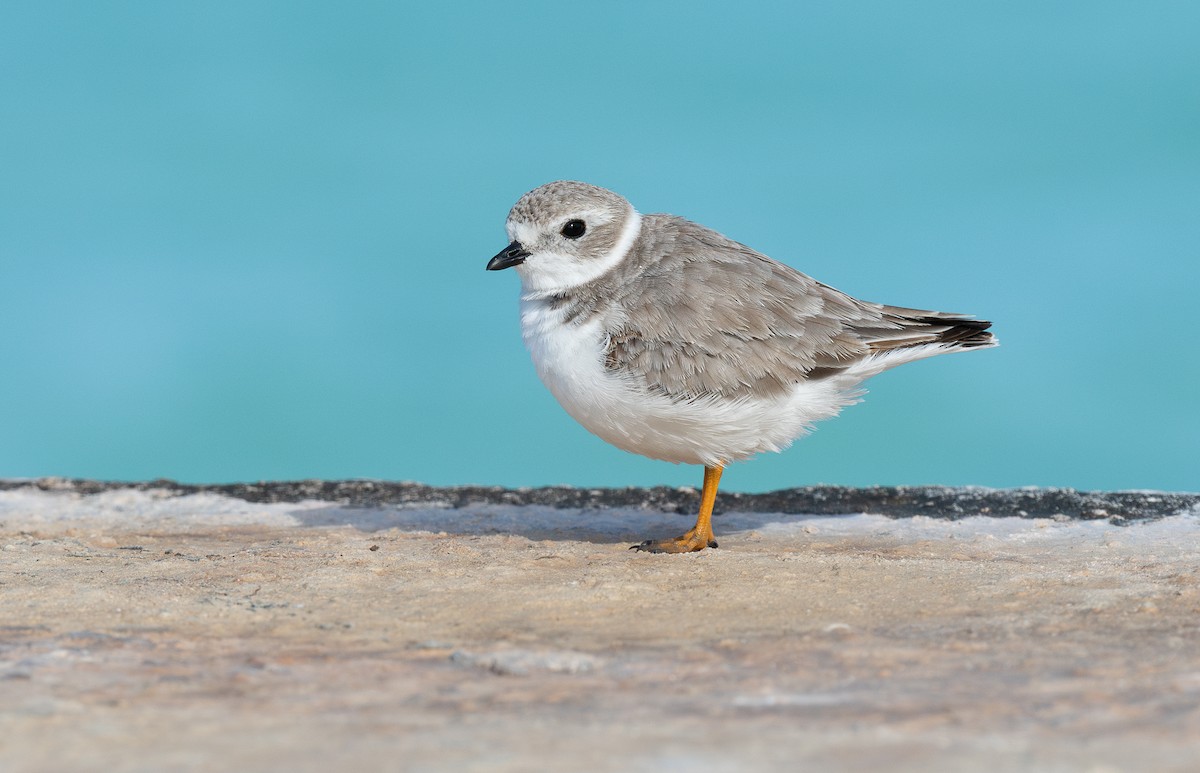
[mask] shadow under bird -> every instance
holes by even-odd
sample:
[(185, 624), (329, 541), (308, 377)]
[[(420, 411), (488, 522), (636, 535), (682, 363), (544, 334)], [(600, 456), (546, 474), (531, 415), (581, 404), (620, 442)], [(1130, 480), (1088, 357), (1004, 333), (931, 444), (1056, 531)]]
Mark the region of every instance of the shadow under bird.
[(964, 315), (899, 307), (858, 300), (701, 225), (667, 214), (640, 214), (621, 195), (583, 182), (557, 181), (528, 192), (511, 208), (506, 225), (510, 244), (487, 263), (488, 271), (515, 267), (522, 283), (520, 313), (522, 333), (538, 374), (566, 411), (592, 433), (625, 450), (664, 461), (704, 465), (701, 505), (695, 527), (677, 538), (643, 541), (632, 549), (676, 553), (716, 547), (710, 518), (723, 467), (764, 451), (781, 451), (820, 420), (835, 416), (843, 407), (857, 401), (862, 381), (892, 367), (936, 355), (997, 345), (987, 322)]

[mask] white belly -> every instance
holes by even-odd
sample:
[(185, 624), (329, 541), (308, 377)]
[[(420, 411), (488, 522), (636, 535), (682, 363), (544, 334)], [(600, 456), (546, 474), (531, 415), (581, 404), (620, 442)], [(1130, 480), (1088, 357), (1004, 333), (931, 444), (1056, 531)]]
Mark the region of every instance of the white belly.
[(857, 397), (827, 380), (797, 386), (790, 394), (768, 399), (710, 399), (680, 402), (647, 391), (630, 378), (604, 369), (605, 337), (598, 320), (582, 324), (562, 323), (562, 311), (553, 309), (546, 300), (523, 298), (521, 304), (522, 333), (540, 378), (571, 416), (594, 434), (624, 450), (662, 460), (680, 463), (715, 465), (731, 462), (765, 451), (780, 451), (811, 428), (812, 423), (832, 416)]

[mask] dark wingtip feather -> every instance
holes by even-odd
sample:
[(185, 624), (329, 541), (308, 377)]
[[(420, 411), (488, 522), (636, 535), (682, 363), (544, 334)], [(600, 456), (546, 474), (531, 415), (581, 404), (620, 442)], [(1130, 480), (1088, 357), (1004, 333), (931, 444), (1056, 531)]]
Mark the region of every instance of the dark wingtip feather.
[(952, 318), (930, 316), (916, 318), (914, 321), (936, 327), (946, 327), (938, 333), (937, 342), (952, 344), (966, 348), (971, 347), (991, 345), (996, 344), (996, 337), (991, 333), (986, 331), (993, 325), (990, 321), (965, 318)]

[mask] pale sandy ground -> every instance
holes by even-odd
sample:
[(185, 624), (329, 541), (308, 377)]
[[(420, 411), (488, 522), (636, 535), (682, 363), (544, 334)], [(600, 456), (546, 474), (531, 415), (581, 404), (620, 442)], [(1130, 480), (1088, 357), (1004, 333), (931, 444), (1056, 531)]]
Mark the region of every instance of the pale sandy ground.
[(629, 541), (684, 531), (690, 518), (635, 510), (580, 511), (507, 506), (350, 508), (316, 502), (259, 505), (220, 496), (114, 491), (93, 495), (0, 490), (0, 771), (325, 770), (625, 771), (882, 770), (1194, 771), (1200, 765), (1200, 516), (1184, 515), (1133, 525), (980, 517), (959, 521), (726, 513), (716, 520), (721, 549), (682, 557), (627, 552)]

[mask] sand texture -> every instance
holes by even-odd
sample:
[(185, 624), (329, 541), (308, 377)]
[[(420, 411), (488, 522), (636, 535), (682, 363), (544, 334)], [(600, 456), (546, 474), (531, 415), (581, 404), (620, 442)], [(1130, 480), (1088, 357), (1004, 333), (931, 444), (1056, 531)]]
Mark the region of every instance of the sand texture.
[(629, 543), (685, 531), (693, 491), (620, 491), (437, 489), (371, 482), (264, 484), (234, 491), (156, 483), (0, 482), (0, 771), (312, 770), (644, 771), (841, 770), (1195, 770), (1200, 751), (1200, 497), (1143, 492), (1117, 496), (1044, 491), (806, 489), (761, 500), (724, 497), (715, 524), (721, 548), (683, 557), (629, 552)]

